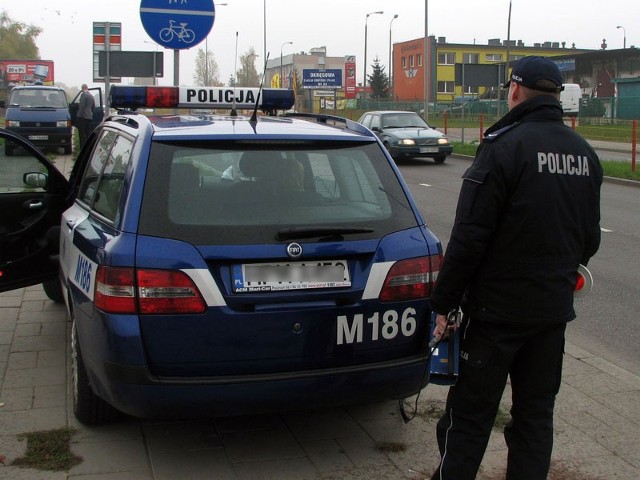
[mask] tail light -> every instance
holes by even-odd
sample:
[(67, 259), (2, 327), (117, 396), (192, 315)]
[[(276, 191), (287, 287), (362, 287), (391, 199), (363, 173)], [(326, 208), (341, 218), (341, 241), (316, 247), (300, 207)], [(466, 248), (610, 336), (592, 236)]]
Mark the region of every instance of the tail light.
[(442, 254), (425, 257), (421, 257), (400, 261), (394, 264), (389, 271), (382, 287), (379, 299), (384, 302), (400, 301), (413, 299), (426, 298), (430, 295), (438, 274), (442, 261)]
[(188, 314), (203, 313), (206, 309), (206, 305), (202, 296), (194, 282), (183, 271), (122, 268), (100, 266), (97, 270), (94, 302), (97, 309), (110, 313), (135, 314)]

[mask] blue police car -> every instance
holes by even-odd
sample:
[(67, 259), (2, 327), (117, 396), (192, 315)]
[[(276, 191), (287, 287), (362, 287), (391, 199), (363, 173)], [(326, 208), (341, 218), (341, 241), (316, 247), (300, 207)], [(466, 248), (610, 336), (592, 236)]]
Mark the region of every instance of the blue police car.
[[(290, 90), (113, 86), (111, 106), (122, 109), (99, 125), (83, 148), (68, 180), (29, 142), (3, 129), (0, 139), (21, 144), (24, 154), (0, 160), (0, 206), (3, 212), (0, 228), (0, 292), (42, 282), (49, 297), (66, 304), (72, 324), (71, 345), (74, 413), (81, 422), (94, 425), (115, 419), (120, 412), (139, 417), (204, 417), (405, 398), (419, 392), (428, 383), (429, 295), (441, 264), (442, 246), (425, 224), (395, 164), (375, 135), (357, 123), (336, 117), (309, 115), (303, 118), (255, 115), (256, 111), (287, 110), (294, 101)], [(172, 108), (167, 115), (135, 114), (136, 107)], [(197, 114), (198, 109), (233, 108), (228, 115)], [(189, 113), (174, 113), (183, 106)]]

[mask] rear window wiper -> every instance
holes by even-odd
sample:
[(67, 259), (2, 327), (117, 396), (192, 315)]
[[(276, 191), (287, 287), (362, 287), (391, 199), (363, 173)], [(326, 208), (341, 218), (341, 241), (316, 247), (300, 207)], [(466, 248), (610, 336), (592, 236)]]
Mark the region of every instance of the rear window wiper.
[(277, 240), (285, 240), (322, 237), (333, 236), (331, 237), (346, 235), (369, 233), (374, 232), (374, 229), (365, 227), (361, 228), (352, 227), (330, 226), (320, 226), (318, 227), (292, 227), (278, 231), (276, 237)]

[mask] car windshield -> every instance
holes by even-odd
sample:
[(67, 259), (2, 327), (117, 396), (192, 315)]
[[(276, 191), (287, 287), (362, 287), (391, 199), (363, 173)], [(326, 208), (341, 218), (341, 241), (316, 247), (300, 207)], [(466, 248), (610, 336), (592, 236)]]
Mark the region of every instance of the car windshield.
[(420, 116), (414, 113), (398, 113), (396, 114), (389, 114), (383, 115), (382, 128), (405, 128), (409, 127), (430, 128)]
[(25, 108), (67, 108), (68, 104), (64, 91), (53, 90), (53, 91), (41, 89), (21, 89), (13, 92), (10, 99), (10, 105), (19, 106)]
[(140, 233), (179, 239), (196, 244), (248, 244), (277, 242), (283, 231), (332, 232), (355, 234), (355, 238), (381, 238), (385, 233), (415, 226), (416, 221), (400, 182), (377, 144), (368, 144), (313, 142), (308, 144), (274, 145), (260, 143), (259, 150), (247, 149), (247, 144), (221, 143), (198, 144), (194, 142), (174, 143), (155, 142), (151, 151), (140, 221)]

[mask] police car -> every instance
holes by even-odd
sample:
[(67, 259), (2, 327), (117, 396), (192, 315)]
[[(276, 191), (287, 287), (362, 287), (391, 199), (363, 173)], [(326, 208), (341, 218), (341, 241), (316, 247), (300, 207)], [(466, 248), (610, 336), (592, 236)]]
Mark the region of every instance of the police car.
[[(375, 135), (357, 123), (336, 117), (309, 115), (303, 118), (255, 115), (256, 111), (287, 110), (294, 103), (291, 90), (112, 86), (111, 106), (121, 110), (106, 119), (91, 135), (67, 180), (31, 143), (3, 129), (0, 138), (21, 144), (26, 154), (0, 160), (0, 202), (3, 213), (0, 234), (0, 292), (43, 282), (49, 298), (65, 303), (72, 321), (71, 343), (74, 414), (83, 424), (111, 422), (120, 412), (139, 417), (205, 417), (405, 398), (419, 392), (428, 383), (427, 360), (430, 312), (427, 299), (441, 264), (442, 246), (426, 225), (395, 164)], [(139, 107), (171, 108), (166, 116), (134, 113)], [(232, 108), (228, 115), (196, 115), (197, 109)]]

